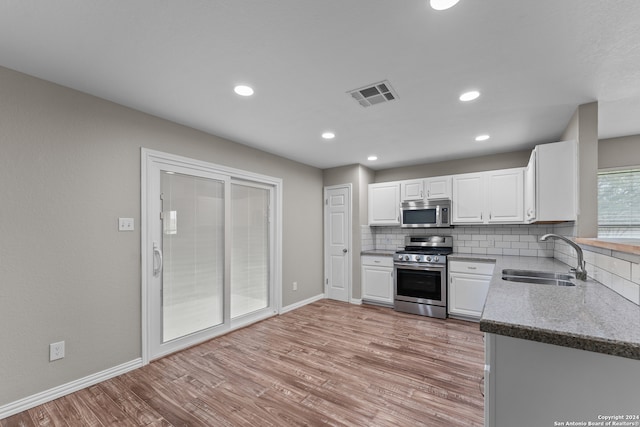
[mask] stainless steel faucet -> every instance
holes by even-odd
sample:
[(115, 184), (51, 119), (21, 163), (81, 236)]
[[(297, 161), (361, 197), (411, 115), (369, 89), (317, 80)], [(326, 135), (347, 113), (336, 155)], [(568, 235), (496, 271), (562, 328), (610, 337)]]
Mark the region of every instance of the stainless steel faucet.
[(578, 264), (576, 268), (572, 268), (571, 271), (575, 273), (576, 279), (586, 281), (587, 279), (586, 263), (585, 263), (582, 249), (574, 242), (566, 237), (555, 234), (544, 234), (540, 239), (540, 241), (544, 241), (551, 238), (562, 240), (574, 248), (577, 254), (577, 262)]

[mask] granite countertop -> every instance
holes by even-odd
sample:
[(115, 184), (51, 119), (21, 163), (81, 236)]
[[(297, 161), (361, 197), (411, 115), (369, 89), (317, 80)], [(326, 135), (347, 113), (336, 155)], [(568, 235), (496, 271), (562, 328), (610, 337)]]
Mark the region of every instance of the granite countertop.
[(566, 272), (569, 266), (555, 259), (530, 257), (457, 255), (449, 255), (448, 260), (466, 260), (495, 262), (496, 266), (480, 321), (480, 330), (486, 332), (640, 360), (640, 307), (598, 282), (591, 279), (587, 281), (573, 280), (576, 286), (571, 287), (513, 282), (502, 280), (501, 271), (505, 268)]
[(362, 252), (361, 250), (361, 255), (386, 256), (393, 257), (396, 251), (394, 250), (363, 250)]

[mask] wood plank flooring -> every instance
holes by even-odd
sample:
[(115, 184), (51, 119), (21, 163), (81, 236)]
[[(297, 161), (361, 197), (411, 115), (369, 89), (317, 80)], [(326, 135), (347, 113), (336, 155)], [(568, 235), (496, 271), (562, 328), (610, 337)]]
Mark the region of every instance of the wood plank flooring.
[(283, 315), (269, 319), (151, 363), (144, 367), (0, 421), (0, 427), (19, 426), (278, 426), (483, 426), (483, 398), (480, 387), (483, 374), (483, 340), (477, 324), (449, 319), (443, 320), (398, 313), (383, 307), (351, 305), (329, 300), (322, 300)]

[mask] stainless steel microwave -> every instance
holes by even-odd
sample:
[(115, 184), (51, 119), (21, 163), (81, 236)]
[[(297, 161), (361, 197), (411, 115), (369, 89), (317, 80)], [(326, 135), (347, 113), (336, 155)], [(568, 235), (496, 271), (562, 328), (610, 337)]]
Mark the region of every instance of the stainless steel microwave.
[(451, 201), (446, 198), (441, 200), (427, 201), (417, 201), (403, 202), (401, 205), (401, 227), (406, 228), (413, 228), (450, 227), (450, 217)]

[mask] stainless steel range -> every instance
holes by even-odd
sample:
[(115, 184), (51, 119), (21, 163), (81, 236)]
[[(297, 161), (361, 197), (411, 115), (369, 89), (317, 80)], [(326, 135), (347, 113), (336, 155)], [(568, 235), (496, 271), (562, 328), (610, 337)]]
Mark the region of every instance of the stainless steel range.
[(441, 318), (447, 318), (447, 256), (453, 252), (453, 241), (451, 236), (405, 236), (405, 249), (397, 251), (394, 256), (394, 310), (426, 316)]

